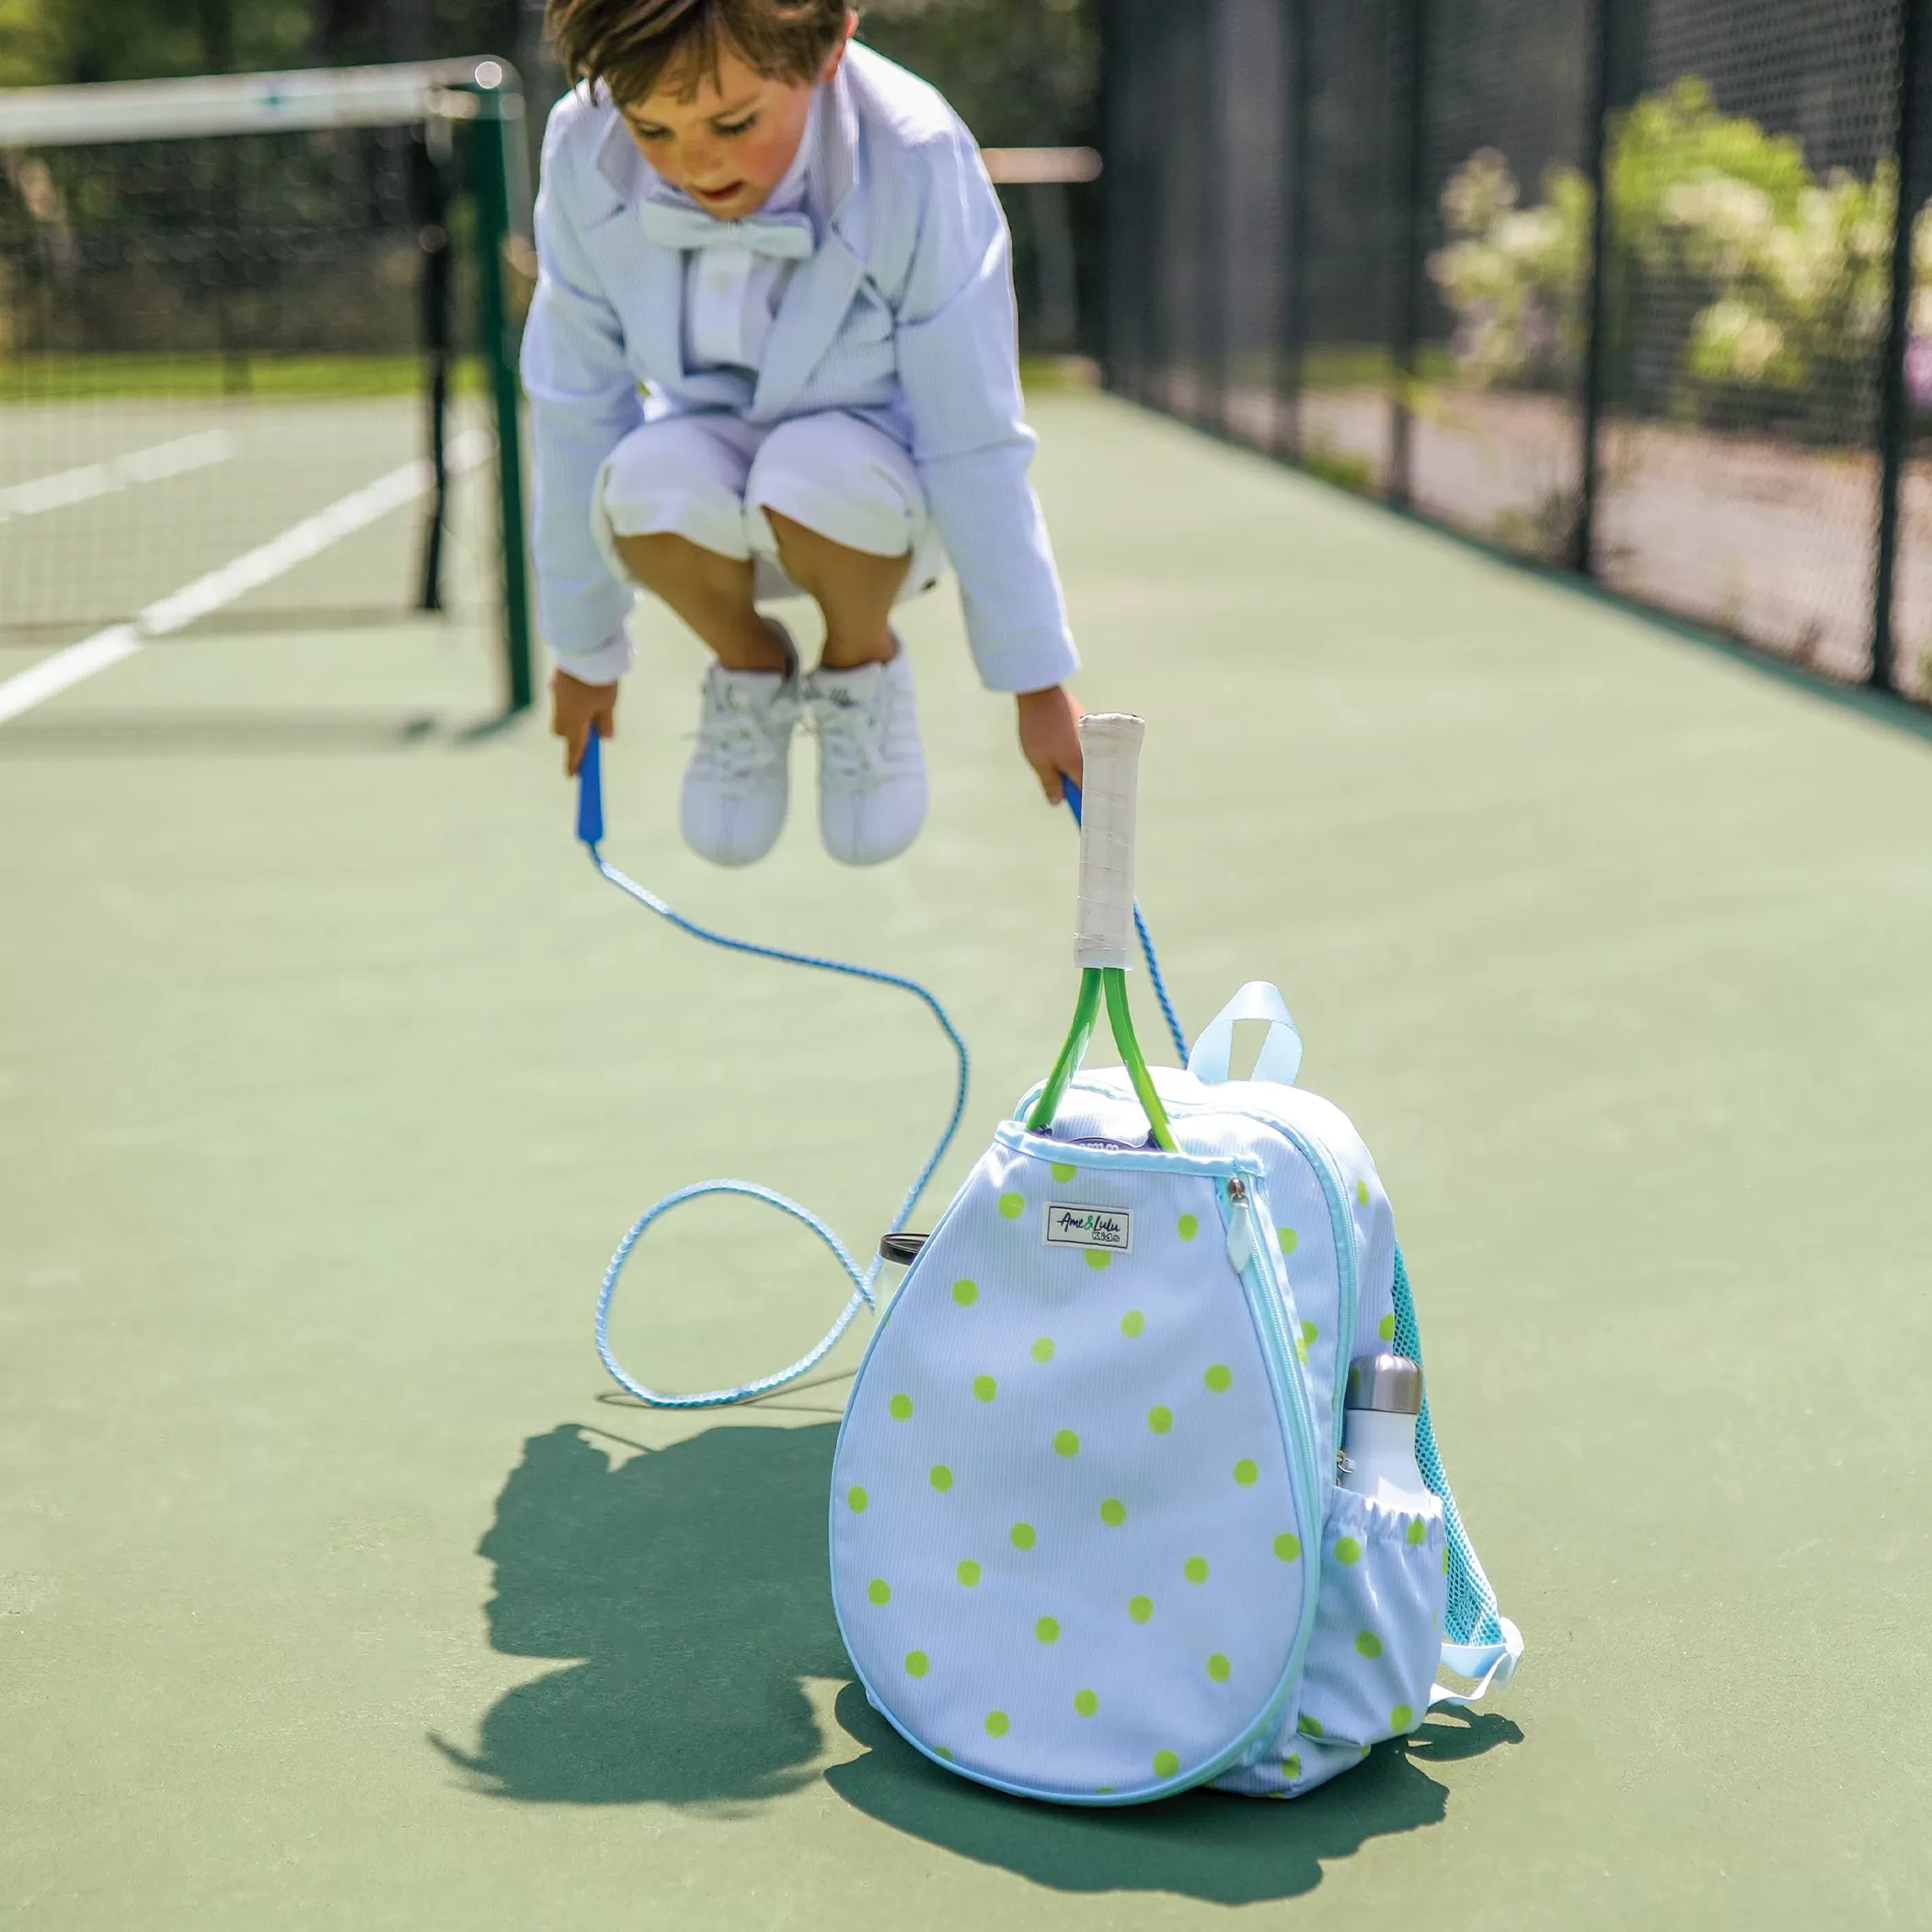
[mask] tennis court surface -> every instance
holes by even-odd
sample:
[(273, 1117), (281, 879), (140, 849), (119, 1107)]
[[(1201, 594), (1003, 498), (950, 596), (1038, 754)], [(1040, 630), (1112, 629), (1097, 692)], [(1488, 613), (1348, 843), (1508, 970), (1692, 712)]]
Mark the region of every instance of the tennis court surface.
[[(915, 1761), (850, 1684), (824, 1581), (822, 1501), (853, 1341), (808, 1386), (721, 1415), (656, 1415), (612, 1399), (589, 1336), (598, 1274), (631, 1215), (677, 1183), (738, 1173), (793, 1192), (868, 1247), (947, 1104), (948, 1055), (913, 1002), (705, 950), (611, 892), (573, 849), (556, 751), (535, 722), (493, 730), (498, 648), (486, 596), (447, 623), (186, 630), (0, 726), (0, 1917), (23, 1927), (1169, 1926), (1241, 1918), (1272, 1925), (1915, 1926), (1932, 1924), (1932, 1470), (1924, 1366), (1932, 1356), (1932, 742), (1499, 565), (1294, 477), (1100, 398), (1042, 397), (1040, 475), (1089, 663), (1085, 701), (1146, 714), (1140, 885), (1184, 1019), (1196, 1028), (1243, 979), (1278, 980), (1309, 1043), (1304, 1080), (1348, 1110), (1378, 1157), (1414, 1275), (1439, 1433), (1472, 1534), (1530, 1652), (1515, 1685), (1293, 1806), (1202, 1795), (1151, 1810), (1081, 1815), (998, 1799)], [(968, 1121), (932, 1213), (1060, 1040), (1069, 1000), (1073, 829), (1029, 793), (1005, 705), (976, 693), (948, 592), (913, 613), (936, 811), (909, 859), (865, 877), (818, 850), (802, 756), (791, 830), (770, 863), (733, 877), (684, 855), (673, 822), (696, 649), (660, 628), (625, 699), (607, 785), (612, 859), (701, 919), (920, 975), (950, 1005), (976, 1055)], [(634, 1262), (618, 1350), (660, 1386), (709, 1386), (789, 1360), (837, 1307), (841, 1279), (803, 1231), (750, 1211), (703, 1206)]]

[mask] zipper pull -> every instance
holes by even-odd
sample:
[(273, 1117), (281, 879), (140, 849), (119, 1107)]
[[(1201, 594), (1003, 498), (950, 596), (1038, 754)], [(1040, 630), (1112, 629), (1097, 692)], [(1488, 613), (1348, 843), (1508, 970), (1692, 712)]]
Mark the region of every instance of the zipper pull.
[(1248, 1190), (1244, 1179), (1238, 1175), (1230, 1178), (1225, 1187), (1231, 1211), (1226, 1240), (1226, 1253), (1231, 1267), (1239, 1274), (1258, 1256)]

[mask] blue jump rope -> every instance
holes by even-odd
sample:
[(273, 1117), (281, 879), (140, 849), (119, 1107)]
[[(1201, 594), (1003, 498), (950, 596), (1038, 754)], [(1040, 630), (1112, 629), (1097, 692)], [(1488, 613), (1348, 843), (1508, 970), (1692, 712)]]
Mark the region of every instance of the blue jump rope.
[[(835, 1232), (815, 1212), (772, 1189), (742, 1179), (719, 1179), (683, 1188), (659, 1200), (633, 1224), (617, 1247), (604, 1274), (596, 1312), (595, 1337), (600, 1358), (619, 1386), (648, 1406), (665, 1409), (695, 1409), (730, 1405), (779, 1388), (808, 1373), (838, 1341), (862, 1305), (878, 1308), (873, 1287), (885, 1259), (876, 1254), (862, 1270)], [(682, 1396), (650, 1389), (627, 1373), (613, 1353), (608, 1333), (609, 1316), (620, 1272), (642, 1236), (662, 1216), (692, 1200), (717, 1194), (738, 1195), (765, 1203), (804, 1225), (828, 1248), (853, 1285), (853, 1293), (829, 1330), (809, 1351), (785, 1369), (733, 1387)], [(607, 862), (600, 850), (604, 834), (601, 777), (601, 740), (592, 732), (580, 767), (576, 833), (599, 874), (631, 899), (693, 937), (726, 950), (892, 987), (913, 995), (928, 1010), (956, 1055), (957, 1075), (949, 1118), (891, 1221), (888, 1235), (900, 1233), (949, 1146), (963, 1116), (969, 1079), (969, 1050), (939, 998), (917, 980), (886, 971), (734, 937), (698, 925)], [(1136, 903), (1134, 922), (1152, 984), (1181, 1064), (1188, 1056), (1186, 1040), (1165, 984), (1149, 931)], [(1080, 791), (1068, 780), (1064, 791), (1076, 825), (1081, 812)]]

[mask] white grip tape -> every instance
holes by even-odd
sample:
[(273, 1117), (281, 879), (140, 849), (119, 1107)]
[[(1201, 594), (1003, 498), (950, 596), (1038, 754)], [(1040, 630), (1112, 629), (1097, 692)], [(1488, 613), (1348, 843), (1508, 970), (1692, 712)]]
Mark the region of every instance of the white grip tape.
[(1144, 719), (1130, 714), (1094, 714), (1081, 719), (1079, 731), (1084, 771), (1075, 943), (1079, 967), (1124, 968), (1131, 964), (1133, 947), (1134, 857), (1139, 754), (1144, 731)]

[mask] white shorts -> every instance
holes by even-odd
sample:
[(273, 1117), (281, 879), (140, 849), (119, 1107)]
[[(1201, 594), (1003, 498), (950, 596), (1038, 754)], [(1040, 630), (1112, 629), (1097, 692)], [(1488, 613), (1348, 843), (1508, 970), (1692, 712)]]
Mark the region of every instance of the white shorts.
[(673, 533), (716, 554), (755, 562), (754, 597), (772, 598), (801, 594), (781, 567), (766, 510), (773, 510), (848, 548), (884, 557), (913, 553), (898, 604), (931, 589), (947, 563), (910, 455), (894, 439), (857, 416), (834, 410), (758, 428), (728, 414), (673, 415), (646, 423), (624, 438), (603, 465), (592, 497), (592, 523), (601, 551), (614, 575), (630, 582), (614, 537)]

